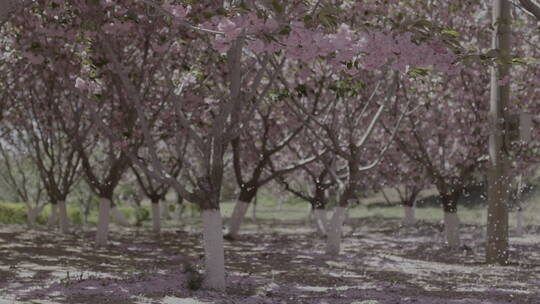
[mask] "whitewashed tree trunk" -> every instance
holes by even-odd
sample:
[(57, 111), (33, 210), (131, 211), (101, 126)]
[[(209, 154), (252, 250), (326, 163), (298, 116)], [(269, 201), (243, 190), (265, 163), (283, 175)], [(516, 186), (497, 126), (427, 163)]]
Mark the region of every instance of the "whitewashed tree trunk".
[(347, 208), (341, 207), (336, 207), (333, 214), (327, 233), (327, 242), (326, 253), (330, 255), (335, 255), (339, 254), (340, 250), (341, 237), (342, 231), (342, 226), (346, 216)]
[(252, 205), (252, 219), (253, 223), (257, 224), (257, 205), (258, 205), (255, 201)]
[(516, 213), (516, 231), (519, 236), (523, 235), (524, 231), (524, 219), (523, 212), (522, 208), (519, 208)]
[(230, 221), (228, 235), (232, 238), (237, 238), (238, 236), (241, 224), (249, 206), (249, 202), (244, 202), (240, 200), (237, 200)]
[(69, 223), (68, 218), (66, 205), (64, 200), (58, 202), (58, 205), (60, 217), (60, 232), (64, 234), (69, 233)]
[(125, 215), (121, 212), (117, 206), (112, 206), (111, 211), (111, 213), (115, 222), (116, 223), (121, 226), (130, 226), (130, 224), (128, 220), (126, 219)]
[(205, 255), (205, 276), (204, 283), (205, 287), (212, 289), (223, 291), (225, 290), (225, 278), (224, 255), (222, 220), (220, 211), (215, 209), (211, 209), (209, 210), (203, 210), (202, 214), (203, 226), (203, 235)]
[(328, 222), (327, 213), (326, 209), (315, 209), (314, 211), (316, 220), (316, 224), (317, 232), (322, 236), (326, 236), (328, 228)]
[(111, 208), (111, 203), (109, 199), (105, 198), (101, 198), (99, 206), (98, 225), (96, 235), (96, 246), (106, 246), (108, 238), (109, 220), (109, 215)]
[(408, 206), (403, 206), (404, 214), (403, 225), (407, 226), (411, 226), (415, 224), (416, 220), (415, 215), (415, 211), (414, 207)]
[(308, 226), (309, 226), (312, 221), (314, 217), (314, 211), (310, 203), (307, 208), (307, 215), (305, 219), (305, 225)]
[(56, 227), (58, 220), (58, 204), (54, 203), (56, 204), (51, 204), (51, 212), (48, 221), (47, 225), (49, 229), (53, 229)]
[(153, 203), (151, 204), (152, 208), (152, 229), (154, 233), (160, 233), (161, 226), (160, 223), (160, 205), (159, 201), (155, 203)]
[(445, 212), (444, 217), (445, 235), (447, 244), (451, 248), (457, 248), (460, 246), (459, 227), (459, 221), (457, 213), (453, 213)]
[(36, 221), (38, 215), (41, 210), (38, 208), (29, 208), (27, 211), (27, 216), (28, 226), (31, 227), (35, 227)]

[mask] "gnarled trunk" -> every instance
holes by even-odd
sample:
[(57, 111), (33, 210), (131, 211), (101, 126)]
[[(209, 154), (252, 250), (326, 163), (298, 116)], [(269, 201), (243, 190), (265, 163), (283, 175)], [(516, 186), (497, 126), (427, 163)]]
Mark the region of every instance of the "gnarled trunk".
[(340, 250), (341, 237), (342, 231), (342, 226), (345, 220), (346, 216), (347, 208), (345, 207), (336, 207), (334, 210), (329, 227), (327, 231), (327, 242), (326, 253), (330, 255), (335, 255), (339, 254)]
[(160, 232), (161, 227), (160, 222), (160, 204), (159, 200), (155, 200), (157, 201), (152, 201), (151, 206), (152, 215), (151, 213), (152, 219), (152, 228), (153, 232), (159, 234)]
[(101, 198), (100, 201), (98, 215), (98, 222), (96, 236), (96, 246), (106, 246), (108, 241), (109, 219), (109, 214), (111, 210), (111, 202), (109, 198)]
[(58, 203), (58, 205), (60, 216), (60, 229), (61, 233), (65, 234), (69, 233), (69, 222), (67, 212), (66, 204), (64, 200), (60, 200)]
[(220, 212), (218, 209), (207, 209), (202, 211), (203, 231), (203, 235), (205, 255), (205, 274), (204, 285), (208, 288), (222, 291), (225, 290), (225, 278), (224, 255), (222, 220)]

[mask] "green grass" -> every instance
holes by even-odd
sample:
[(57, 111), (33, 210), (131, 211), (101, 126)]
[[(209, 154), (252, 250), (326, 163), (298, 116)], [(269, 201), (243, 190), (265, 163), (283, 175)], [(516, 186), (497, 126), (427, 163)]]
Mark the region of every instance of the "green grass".
[[(278, 200), (263, 191), (258, 197), (257, 210), (257, 219), (266, 220), (296, 221), (305, 220), (308, 214), (308, 203), (291, 196), (284, 201), (280, 210)], [(348, 215), (352, 218), (370, 218), (374, 217), (385, 218), (402, 218), (403, 214), (402, 206), (395, 203), (390, 205), (375, 195), (367, 199), (363, 199), (361, 204), (351, 208)], [(486, 225), (486, 208), (485, 204), (461, 204), (458, 209), (458, 215), (462, 223), (471, 224)], [(26, 223), (26, 209), (25, 204), (0, 202), (0, 223), (17, 223), (22, 224)], [(525, 225), (538, 225), (540, 221), (540, 189), (525, 199), (525, 205), (524, 219)], [(135, 208), (121, 206), (120, 210), (132, 224), (143, 225), (151, 220), (149, 206), (144, 206)], [(417, 219), (432, 222), (437, 222), (443, 220), (443, 211), (434, 204), (425, 204), (415, 210)], [(200, 211), (198, 207), (192, 204), (186, 203), (188, 207), (184, 209), (183, 222), (198, 222)], [(68, 216), (73, 224), (81, 224), (83, 217), (79, 208), (73, 204), (68, 204)], [(221, 211), (225, 221), (230, 217), (234, 208), (235, 201), (226, 201), (221, 204)], [(36, 221), (40, 224), (46, 224), (50, 211), (50, 204), (39, 215)], [(97, 209), (93, 208), (90, 212), (88, 222), (94, 225), (97, 221)], [(252, 204), (246, 215), (246, 223), (252, 222)], [(515, 217), (511, 213), (510, 218), (510, 225), (515, 226)], [(175, 225), (178, 223), (170, 222), (167, 225)]]
[[(9, 224), (25, 224), (27, 221), (27, 215), (26, 206), (22, 203), (0, 202), (0, 223)], [(68, 218), (71, 223), (79, 225), (83, 223), (83, 215), (79, 207), (68, 203), (67, 208)], [(131, 222), (136, 223), (137, 213), (145, 213), (149, 214), (149, 208), (143, 207), (140, 209), (146, 209), (146, 212), (135, 209), (137, 208), (123, 207), (118, 208)], [(47, 204), (43, 209), (41, 213), (37, 216), (36, 221), (39, 224), (44, 225), (46, 224), (51, 213), (51, 205)], [(88, 221), (91, 224), (97, 224), (97, 209), (92, 209), (89, 214)], [(149, 220), (149, 216), (138, 216), (144, 221)]]
[(19, 223), (26, 223), (26, 207), (22, 204), (10, 203), (4, 202), (0, 202), (0, 223), (12, 224)]

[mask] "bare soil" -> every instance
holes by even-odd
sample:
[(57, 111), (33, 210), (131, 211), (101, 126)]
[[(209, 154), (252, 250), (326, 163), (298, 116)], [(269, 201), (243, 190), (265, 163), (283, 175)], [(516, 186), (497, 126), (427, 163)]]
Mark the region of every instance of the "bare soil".
[(422, 222), (413, 227), (401, 227), (398, 219), (371, 218), (367, 219), (353, 219), (346, 224), (341, 253), (338, 257), (324, 254), (325, 240), (315, 234), (314, 230), (300, 223), (264, 224), (247, 227), (239, 240), (225, 242), (228, 287), (225, 293), (198, 289), (204, 256), (201, 245), (201, 234), (197, 227), (185, 226), (181, 228), (167, 229), (158, 237), (146, 230), (114, 227), (110, 233), (110, 245), (104, 248), (94, 248), (94, 230), (77, 230), (68, 235), (40, 230), (29, 230), (21, 226), (9, 225), (0, 228), (0, 303), (211, 303), (256, 304), (260, 303), (359, 304), (444, 303), (466, 304), (540, 303), (540, 239), (537, 227), (528, 227), (526, 236), (511, 236), (511, 257), (509, 266), (488, 266), (484, 264), (484, 226), (461, 225), (462, 248), (453, 251), (445, 246), (442, 239), (442, 227), (437, 224)]

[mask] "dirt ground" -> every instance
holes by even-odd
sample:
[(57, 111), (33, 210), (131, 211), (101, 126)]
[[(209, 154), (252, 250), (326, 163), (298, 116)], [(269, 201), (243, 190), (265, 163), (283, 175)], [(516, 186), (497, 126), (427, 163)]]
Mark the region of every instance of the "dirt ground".
[(341, 254), (335, 258), (324, 254), (325, 241), (316, 235), (314, 230), (300, 223), (291, 224), (248, 226), (240, 240), (225, 243), (228, 287), (225, 294), (197, 289), (199, 280), (195, 270), (201, 271), (203, 262), (200, 231), (194, 226), (166, 229), (159, 238), (145, 229), (131, 229), (112, 227), (109, 247), (96, 249), (93, 245), (94, 231), (78, 230), (67, 236), (41, 230), (29, 230), (21, 226), (0, 226), (0, 304), (15, 303), (156, 303), (179, 304), (216, 303), (247, 304), (269, 303), (362, 304), (440, 303), (470, 304), (540, 303), (540, 240), (538, 227), (529, 227), (524, 237), (511, 236), (511, 265), (503, 267), (484, 266), (484, 227), (469, 225), (461, 225), (461, 235), (464, 248), (451, 251), (443, 245), (442, 228), (439, 224), (421, 222), (414, 227), (401, 227), (398, 219), (352, 219), (345, 228)]

